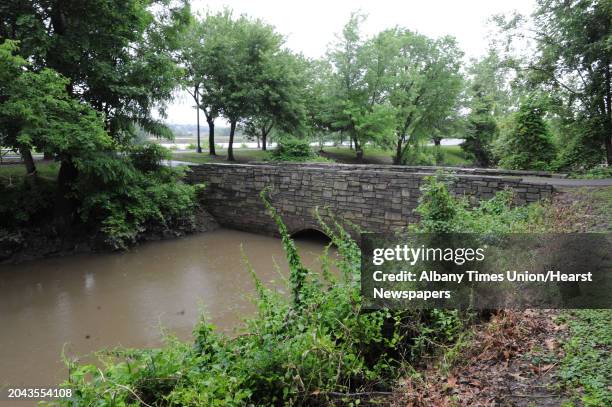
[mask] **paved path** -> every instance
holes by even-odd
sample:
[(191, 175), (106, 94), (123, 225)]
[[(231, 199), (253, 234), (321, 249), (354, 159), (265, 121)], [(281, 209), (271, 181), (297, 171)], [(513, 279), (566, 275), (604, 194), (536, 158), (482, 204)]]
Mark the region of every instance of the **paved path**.
[(523, 182), (527, 182), (552, 185), (559, 188), (567, 187), (571, 188), (586, 187), (601, 187), (612, 186), (612, 178), (602, 179), (571, 179), (559, 178), (537, 177), (531, 177), (522, 177)]
[(169, 160), (165, 160), (163, 163), (164, 165), (172, 167), (184, 166), (191, 165), (197, 165), (199, 164), (185, 161), (183, 161)]

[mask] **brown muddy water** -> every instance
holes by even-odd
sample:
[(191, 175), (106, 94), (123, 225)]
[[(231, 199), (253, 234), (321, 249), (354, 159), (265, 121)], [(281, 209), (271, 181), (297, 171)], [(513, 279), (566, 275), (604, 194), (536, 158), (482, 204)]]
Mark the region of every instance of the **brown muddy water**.
[[(287, 275), (287, 266), (279, 239), (242, 232), (222, 229), (177, 240), (148, 243), (123, 253), (78, 255), (70, 257), (43, 259), (15, 265), (0, 265), (0, 386), (49, 386), (63, 381), (67, 374), (61, 359), (62, 351), (68, 356), (85, 356), (99, 349), (118, 346), (135, 347), (156, 347), (162, 343), (162, 328), (187, 341), (202, 309), (209, 315), (210, 321), (229, 334), (236, 332), (244, 318), (253, 314), (255, 308), (252, 302), (254, 287), (243, 261), (241, 246), (260, 279), (268, 284), (283, 287), (283, 275)], [(318, 271), (319, 258), (326, 243), (321, 240), (299, 239), (297, 243), (305, 264)]]

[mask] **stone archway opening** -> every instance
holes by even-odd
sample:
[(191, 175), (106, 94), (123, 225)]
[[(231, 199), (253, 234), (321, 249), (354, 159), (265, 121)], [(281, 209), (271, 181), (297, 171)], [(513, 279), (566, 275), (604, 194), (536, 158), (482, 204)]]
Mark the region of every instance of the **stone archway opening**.
[(305, 229), (299, 230), (291, 234), (291, 236), (294, 240), (299, 241), (315, 242), (318, 243), (328, 244), (331, 242), (331, 238), (321, 231), (317, 229), (311, 228), (307, 228)]

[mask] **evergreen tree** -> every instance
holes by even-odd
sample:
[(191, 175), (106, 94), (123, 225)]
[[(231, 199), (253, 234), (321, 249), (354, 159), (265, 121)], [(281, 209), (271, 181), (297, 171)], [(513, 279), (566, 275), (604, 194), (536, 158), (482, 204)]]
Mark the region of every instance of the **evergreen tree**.
[(530, 97), (526, 102), (522, 103), (514, 119), (513, 129), (508, 137), (505, 152), (500, 163), (502, 167), (513, 169), (526, 169), (543, 170), (548, 169), (551, 162), (555, 157), (555, 150), (545, 122), (543, 118), (545, 112), (537, 102)]

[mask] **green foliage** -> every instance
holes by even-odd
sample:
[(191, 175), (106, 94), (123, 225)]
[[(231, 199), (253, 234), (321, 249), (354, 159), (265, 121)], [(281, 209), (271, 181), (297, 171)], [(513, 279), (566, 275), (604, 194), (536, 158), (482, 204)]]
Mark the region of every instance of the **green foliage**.
[(564, 125), (561, 130), (562, 131), (559, 143), (559, 153), (552, 166), (557, 170), (567, 170), (580, 172), (584, 172), (591, 168), (596, 168), (601, 165), (602, 161), (603, 149), (593, 126), (589, 125), (589, 121), (573, 121)]
[(416, 145), (412, 146), (414, 147), (405, 150), (402, 157), (401, 163), (406, 165), (425, 166), (433, 166), (439, 164), (443, 158), (439, 156), (442, 154), (440, 150), (435, 150), (429, 149)]
[(580, 400), (582, 406), (594, 406), (612, 405), (612, 393), (610, 389), (612, 383), (609, 373), (612, 369), (612, 359), (609, 350), (612, 345), (612, 312), (608, 310), (575, 310), (561, 317), (569, 325), (569, 337), (563, 345), (565, 356), (561, 361), (558, 376), (562, 383), (576, 399)]
[(472, 109), (467, 119), (467, 126), (465, 140), (461, 145), (461, 148), (473, 157), (478, 165), (485, 167), (491, 165), (491, 143), (497, 135), (497, 124), (492, 114), (493, 113), (489, 102), (485, 98), (484, 92), (479, 85), (474, 85), (473, 89), (474, 93), (471, 104)]
[(570, 178), (583, 179), (607, 179), (612, 178), (612, 167), (606, 167), (600, 166), (602, 167), (595, 167), (583, 172), (575, 172), (570, 174)]
[(274, 220), (281, 234), (282, 244), (289, 264), (290, 280), (294, 306), (299, 307), (303, 302), (304, 298), (302, 298), (304, 285), (309, 271), (303, 266), (298, 252), (294, 242), (290, 237), (289, 233), (280, 216), (270, 202), (267, 196), (269, 189), (265, 189), (261, 191), (260, 196), (269, 214)]
[(342, 34), (329, 53), (329, 63), (335, 69), (329, 74), (328, 104), (328, 113), (326, 119), (330, 128), (347, 133), (352, 141), (358, 158), (362, 157), (364, 144), (372, 141), (384, 145), (393, 135), (394, 124), (392, 105), (384, 98), (385, 90), (385, 77), (392, 55), (387, 43), (373, 39), (365, 42), (360, 33), (360, 25), (366, 17), (354, 12), (343, 29)]
[(51, 69), (66, 78), (70, 96), (77, 98), (105, 115), (106, 128), (115, 139), (124, 142), (135, 135), (137, 124), (147, 132), (165, 137), (169, 135), (168, 129), (152, 115), (152, 107), (157, 103), (162, 109), (170, 99), (181, 70), (172, 58), (176, 46), (177, 34), (183, 29), (185, 20), (189, 12), (189, 4), (181, 2), (171, 5), (167, 1), (145, 0), (101, 0), (71, 1), (60, 3), (35, 0), (28, 2), (4, 2), (0, 9), (3, 18), (0, 24), (0, 42), (8, 39), (20, 41), (20, 55), (32, 63), (35, 72), (39, 72), (46, 68)]
[(423, 230), (443, 233), (455, 231), (457, 214), (464, 206), (462, 203), (457, 201), (451, 196), (446, 184), (437, 177), (429, 177), (426, 182), (421, 188), (422, 193), (419, 204), (415, 211), (421, 216), (420, 222), (420, 226)]
[(520, 107), (514, 119), (513, 129), (505, 141), (506, 145), (499, 164), (504, 168), (515, 169), (521, 169), (544, 170), (548, 169), (555, 156), (555, 149), (546, 125), (543, 119), (544, 112), (540, 105), (532, 99), (527, 99)]
[[(105, 131), (102, 117), (92, 108), (70, 96), (66, 91), (69, 81), (49, 68), (33, 73), (22, 59), (12, 54), (17, 50), (12, 42), (6, 42), (0, 46), (0, 66), (5, 77), (0, 90), (3, 96), (0, 105), (0, 133), (8, 134), (7, 145), (22, 151), (38, 150), (50, 153), (60, 161), (60, 170), (54, 188), (38, 179), (35, 173), (29, 175), (31, 186), (9, 186), (0, 203), (4, 207), (15, 204), (15, 199), (26, 199), (23, 204), (13, 206), (20, 209), (11, 226), (15, 227), (51, 219), (71, 222), (77, 213), (81, 221), (95, 232), (99, 230), (104, 236), (104, 240), (113, 248), (125, 248), (136, 240), (145, 232), (166, 232), (172, 229), (189, 229), (193, 221), (192, 213), (196, 203), (196, 187), (181, 184), (181, 170), (161, 167), (161, 161), (170, 157), (169, 152), (158, 144), (125, 145), (116, 141)], [(60, 216), (41, 216), (64, 210)]]
[(420, 34), (404, 29), (395, 29), (385, 31), (379, 34), (380, 40), (388, 41), (392, 54), (387, 74), (383, 81), (390, 103), (393, 107), (394, 117), (394, 137), (393, 144), (396, 150), (394, 161), (398, 165), (406, 155), (407, 150), (412, 149), (423, 140), (435, 137), (440, 138), (450, 133), (456, 125), (459, 105), (459, 97), (463, 84), (460, 72), (460, 61), (463, 55), (454, 38), (448, 36), (434, 40)]
[(528, 231), (534, 220), (540, 215), (539, 206), (533, 205), (526, 207), (512, 207), (513, 197), (511, 191), (500, 191), (490, 200), (481, 201), (478, 205), (472, 207), (467, 199), (463, 197), (455, 197), (450, 194), (448, 185), (454, 181), (451, 175), (441, 173), (435, 176), (428, 177), (425, 183), (421, 188), (422, 194), (416, 211), (420, 216), (420, 224), (411, 226), (412, 231), (443, 233), (516, 233)]
[(8, 185), (0, 182), (0, 227), (9, 229), (26, 226), (38, 223), (52, 216), (53, 212), (53, 201), (48, 198), (52, 196), (55, 189), (55, 183), (47, 180), (39, 180), (35, 183), (29, 182), (22, 176), (17, 178), (16, 181)]
[(51, 69), (44, 69), (38, 72), (29, 71), (30, 66), (18, 56), (13, 54), (18, 50), (13, 42), (7, 41), (0, 45), (0, 70), (4, 72), (0, 90), (2, 94), (0, 106), (0, 133), (7, 134), (6, 145), (21, 151), (29, 151), (35, 148), (39, 151), (51, 152), (63, 159), (76, 155), (112, 149), (112, 141), (104, 131), (102, 119), (93, 109), (71, 97), (66, 91), (68, 80)]
[(171, 154), (169, 150), (158, 144), (154, 143), (146, 143), (144, 144), (131, 146), (128, 150), (130, 158), (130, 160), (138, 170), (145, 172), (155, 171), (160, 169), (160, 164), (162, 161), (171, 159)]
[(277, 161), (287, 161), (302, 162), (311, 160), (317, 157), (316, 153), (312, 149), (308, 141), (292, 138), (284, 139), (279, 142), (275, 150), (270, 153), (270, 159)]
[(152, 350), (115, 350), (102, 354), (103, 366), (71, 364), (69, 380), (64, 384), (74, 389), (78, 404), (117, 405), (140, 402), (158, 406), (169, 405), (193, 406), (292, 405), (330, 404), (337, 401), (329, 392), (347, 393), (391, 388), (404, 371), (404, 361), (414, 361), (437, 344), (448, 343), (458, 338), (463, 327), (463, 316), (456, 311), (406, 312), (371, 311), (361, 310), (359, 291), (360, 253), (357, 245), (340, 225), (333, 221), (322, 226), (337, 247), (341, 279), (333, 275), (324, 264), (321, 274), (314, 273), (303, 266), (284, 225), (266, 198), (266, 190), (262, 195), (264, 202), (278, 225), (291, 269), (290, 286), (293, 294), (290, 299), (264, 286), (249, 266), (249, 272), (255, 280), (258, 315), (247, 321), (245, 334), (230, 339), (215, 332), (214, 327), (202, 320), (194, 330), (194, 344), (186, 344), (170, 339), (163, 348)]
[(164, 233), (174, 230), (192, 230), (194, 219), (193, 212), (197, 204), (197, 195), (198, 187), (181, 183), (183, 169), (177, 168), (162, 167), (160, 161), (168, 157), (170, 152), (156, 144), (131, 147), (125, 156), (109, 155), (99, 155), (93, 160), (85, 165), (79, 166), (80, 175), (74, 189), (82, 199), (79, 211), (82, 219), (89, 225), (99, 225), (107, 244), (114, 249), (123, 249), (136, 241), (146, 232), (151, 233), (155, 232)]
[(445, 37), (435, 40), (402, 28), (396, 28), (383, 31), (368, 40), (361, 37), (360, 26), (365, 17), (354, 13), (344, 28), (339, 40), (329, 52), (329, 62), (334, 68), (329, 77), (329, 89), (326, 96), (327, 114), (322, 117), (331, 129), (344, 132), (351, 138), (358, 158), (362, 157), (365, 144), (370, 143), (387, 148), (392, 147), (396, 150), (395, 163), (400, 164), (407, 151), (423, 140), (447, 134), (455, 121), (462, 81), (459, 72), (461, 53), (452, 37)]
[(507, 59), (509, 65), (517, 68), (517, 82), (527, 91), (540, 91), (553, 100), (548, 109), (553, 112), (566, 123), (570, 123), (572, 128), (563, 130), (564, 141), (560, 167), (586, 167), (593, 163), (598, 164), (604, 160), (612, 164), (612, 116), (609, 103), (612, 99), (612, 78), (610, 64), (610, 47), (612, 35), (612, 3), (608, 0), (537, 0), (535, 11), (530, 19), (516, 14), (509, 19), (497, 18), (500, 28), (509, 35), (509, 39), (517, 38), (517, 44), (501, 44), (505, 50), (524, 48), (524, 34), (526, 30), (532, 31), (535, 50), (524, 55), (510, 55)]

